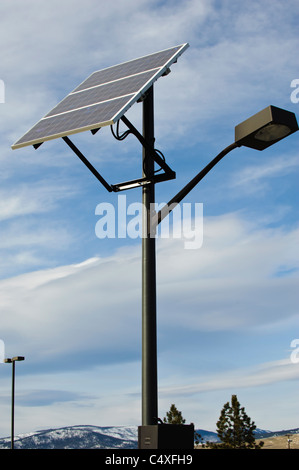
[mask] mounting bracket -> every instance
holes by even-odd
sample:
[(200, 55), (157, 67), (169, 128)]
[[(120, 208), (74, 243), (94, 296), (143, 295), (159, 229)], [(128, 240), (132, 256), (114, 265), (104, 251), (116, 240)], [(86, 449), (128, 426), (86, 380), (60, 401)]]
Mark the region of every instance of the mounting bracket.
[(73, 151), (94, 175), (103, 185), (109, 192), (112, 192), (113, 190), (111, 186), (99, 173), (93, 166), (80, 151), (67, 136), (63, 137), (62, 138)]
[[(124, 115), (121, 119), (128, 128), (130, 132), (137, 138), (144, 148), (150, 151), (150, 153), (153, 159), (160, 167), (165, 172), (160, 174), (155, 174), (150, 177), (144, 177), (113, 185), (109, 184), (87, 159), (71, 140), (67, 136), (61, 137), (65, 142), (107, 190), (109, 192), (118, 192), (124, 190), (143, 186), (152, 183), (156, 183), (176, 178), (176, 174), (166, 163), (159, 153), (148, 144), (144, 138), (128, 119)], [(96, 128), (93, 134), (99, 130)]]

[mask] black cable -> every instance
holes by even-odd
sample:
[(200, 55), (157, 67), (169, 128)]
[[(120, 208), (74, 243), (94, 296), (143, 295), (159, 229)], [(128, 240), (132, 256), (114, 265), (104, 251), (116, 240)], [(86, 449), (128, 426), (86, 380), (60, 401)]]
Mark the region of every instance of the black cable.
[[(120, 121), (118, 121), (116, 125), (116, 132), (114, 132), (113, 125), (110, 126), (112, 134), (116, 140), (121, 141), (125, 139), (130, 134), (134, 134), (134, 132), (130, 130), (124, 131), (120, 136), (119, 129), (119, 125)], [(157, 149), (154, 149), (154, 152), (160, 156), (165, 163), (165, 160), (166, 162), (165, 157), (161, 151)], [(162, 169), (162, 167), (158, 168), (160, 169), (155, 170), (154, 174), (155, 173), (160, 172)]]
[[(166, 160), (164, 154), (159, 150), (158, 149), (154, 149), (154, 152), (159, 155), (160, 155), (160, 156), (165, 163)], [(160, 172), (162, 169), (162, 167), (161, 167), (155, 171), (155, 173)]]
[(121, 141), (125, 139), (128, 135), (132, 133), (130, 130), (128, 130), (124, 132), (120, 136), (119, 131), (119, 120), (117, 123), (116, 129), (116, 133), (115, 133), (112, 125), (110, 126), (111, 130), (112, 133), (116, 140)]

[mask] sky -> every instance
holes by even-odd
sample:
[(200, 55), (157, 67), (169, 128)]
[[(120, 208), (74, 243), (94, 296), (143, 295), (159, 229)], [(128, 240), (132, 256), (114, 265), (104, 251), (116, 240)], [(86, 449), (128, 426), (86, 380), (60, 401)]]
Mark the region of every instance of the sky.
[[(140, 220), (137, 216), (141, 200), (141, 188), (119, 193), (108, 193), (60, 138), (45, 143), (36, 150), (30, 146), (12, 151), (11, 145), (94, 71), (188, 42), (190, 46), (171, 68), (171, 73), (154, 84), (155, 122), (155, 144), (176, 174), (176, 180), (156, 184), (156, 201), (165, 204), (217, 154), (234, 141), (234, 126), (271, 104), (299, 114), (298, 33), (299, 5), (297, 1), (264, 0), (245, 2), (234, 0), (135, 1), (55, 0), (42, 3), (36, 0), (2, 0), (0, 7), (1, 28), (0, 95), (0, 354), (2, 363), (4, 357), (25, 356), (25, 361), (16, 363), (15, 434), (72, 425), (141, 425), (141, 251)], [(294, 134), (261, 152), (243, 147), (233, 150), (192, 191), (166, 224), (170, 232), (159, 233), (156, 240), (159, 418), (163, 418), (173, 402), (188, 422), (199, 428), (214, 431), (222, 408), (234, 393), (258, 428), (273, 430), (298, 428), (299, 352), (298, 238), (299, 234), (298, 193), (299, 160), (298, 133)], [(72, 136), (72, 140), (111, 185), (141, 176), (142, 149), (134, 135), (118, 143), (107, 126), (93, 136), (89, 131)], [(0, 363), (0, 437), (10, 435), (11, 365)], [(142, 103), (136, 103), (126, 114), (140, 131), (142, 127)], [(108, 232), (114, 220), (120, 231)], [(104, 225), (104, 207), (111, 214)]]

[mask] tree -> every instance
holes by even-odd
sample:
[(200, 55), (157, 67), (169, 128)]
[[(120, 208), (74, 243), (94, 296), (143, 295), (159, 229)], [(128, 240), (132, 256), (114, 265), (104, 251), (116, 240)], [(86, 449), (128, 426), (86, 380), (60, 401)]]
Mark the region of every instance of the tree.
[(263, 441), (256, 445), (255, 441), (254, 432), (256, 428), (255, 424), (247, 415), (244, 407), (241, 407), (236, 395), (232, 395), (231, 400), (231, 406), (229, 402), (224, 405), (217, 423), (217, 432), (218, 436), (221, 441), (219, 444), (209, 443), (209, 446), (215, 448), (224, 448), (245, 449), (252, 448), (256, 449), (263, 446)]
[[(174, 404), (172, 404), (169, 412), (166, 412), (166, 417), (163, 418), (163, 422), (169, 424), (185, 424), (186, 420), (183, 417), (181, 411), (178, 410)], [(202, 442), (202, 438), (200, 434), (196, 431), (194, 431), (194, 441), (197, 446), (200, 442)]]
[(185, 420), (186, 421), (183, 417), (181, 411), (178, 410), (174, 404), (172, 404), (169, 411), (166, 413), (166, 417), (164, 417), (163, 422), (169, 424), (185, 424)]

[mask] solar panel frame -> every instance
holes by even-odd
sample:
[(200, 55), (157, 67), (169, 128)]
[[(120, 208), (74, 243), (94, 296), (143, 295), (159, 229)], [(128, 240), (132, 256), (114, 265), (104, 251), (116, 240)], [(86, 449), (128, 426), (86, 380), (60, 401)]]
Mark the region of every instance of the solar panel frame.
[[(135, 59), (124, 62), (120, 64), (108, 67), (94, 72), (73, 90), (78, 91), (94, 85), (98, 85), (112, 81), (118, 80), (128, 76), (134, 75), (145, 71), (146, 70), (151, 70), (163, 67), (168, 60), (172, 63), (180, 56), (189, 45), (188, 43), (178, 46), (177, 46), (158, 52)], [(173, 50), (178, 52), (177, 57), (173, 60), (171, 60), (172, 56), (166, 60), (162, 60), (168, 52)], [(106, 79), (98, 79), (94, 80), (94, 77), (103, 76)], [(157, 66), (157, 59), (159, 64)], [(173, 55), (176, 55), (175, 51)], [(148, 67), (145, 69), (145, 65)]]
[[(36, 145), (57, 138), (114, 124), (121, 118), (132, 105), (140, 99), (158, 78), (167, 72), (169, 68), (190, 45), (187, 43), (129, 61), (94, 72), (82, 82), (17, 141), (12, 146), (12, 150), (30, 145)], [(136, 88), (133, 92), (129, 92), (134, 83)], [(74, 109), (74, 105), (79, 106)], [(92, 102), (97, 99), (101, 100)]]

